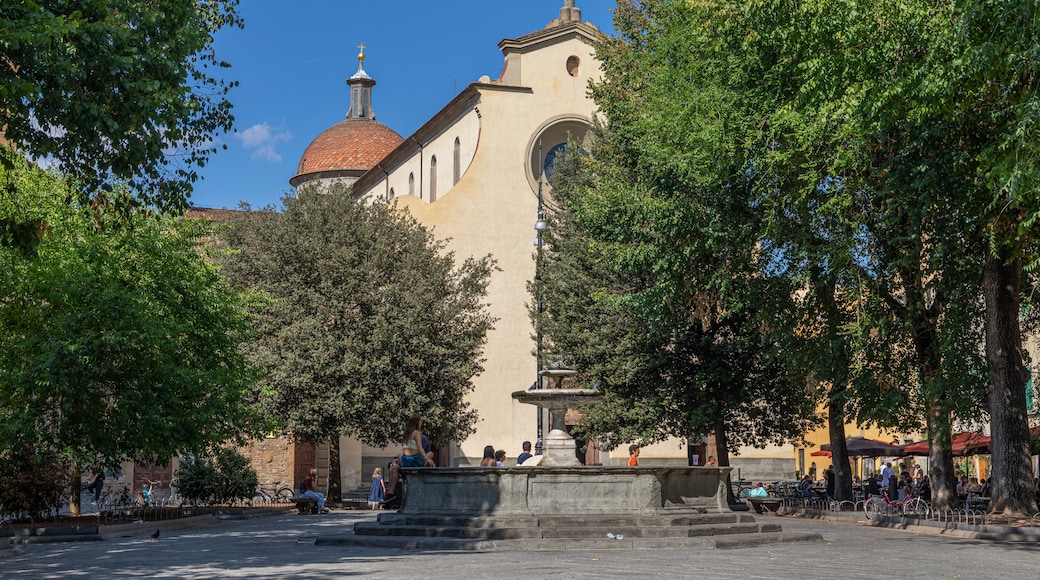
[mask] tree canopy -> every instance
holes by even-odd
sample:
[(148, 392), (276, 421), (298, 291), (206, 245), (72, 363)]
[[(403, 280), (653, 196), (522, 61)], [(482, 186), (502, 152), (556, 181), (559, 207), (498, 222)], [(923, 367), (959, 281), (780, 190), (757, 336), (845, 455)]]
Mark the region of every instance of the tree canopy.
[(0, 133), (31, 158), (54, 160), (67, 174), (81, 182), (78, 195), (90, 195), (99, 188), (111, 189), (114, 180), (130, 186), (138, 201), (161, 208), (184, 209), (198, 170), (216, 149), (216, 135), (231, 130), (233, 119), (226, 93), (236, 83), (223, 80), (219, 73), (230, 65), (217, 58), (212, 45), (214, 32), (226, 26), (241, 26), (236, 0), (169, 0), (159, 4), (140, 0), (94, 0), (87, 2), (44, 0), (7, 2), (0, 6)]
[(406, 417), (416, 411), (425, 418), (424, 431), (436, 443), (465, 439), (472, 432), (477, 413), (468, 407), (464, 397), (474, 389), (472, 379), (483, 369), (481, 356), (486, 335), (494, 323), (483, 302), (493, 264), (489, 256), (456, 264), (453, 253), (411, 217), (386, 204), (365, 205), (344, 194), (285, 197), (281, 211), (248, 212), (235, 219), (223, 239), (228, 250), (220, 262), (224, 276), (236, 286), (263, 292), (269, 299), (252, 311), (259, 335), (250, 348), (251, 359), (266, 370), (261, 402), (289, 434), (304, 440), (337, 442), (340, 435), (351, 435), (377, 447), (400, 441)]
[(128, 210), (126, 205), (98, 199), (89, 207), (67, 202), (61, 194), (70, 188), (58, 176), (41, 171), (16, 158), (13, 170), (0, 169), (0, 181), (16, 192), (0, 199), (0, 218), (25, 217), (40, 223), (39, 242), (29, 256), (13, 247), (0, 246), (0, 451), (23, 447), (52, 451), (82, 467), (117, 466), (121, 461), (157, 457), (161, 462), (180, 453), (200, 452), (231, 439), (262, 432), (258, 414), (250, 402), (256, 374), (238, 347), (252, 334), (242, 298), (226, 286), (198, 249), (205, 231), (199, 223)]
[[(662, 3), (621, 4), (615, 22), (621, 38), (605, 40), (596, 46), (605, 77), (591, 92), (608, 120), (590, 149), (591, 159), (569, 154), (577, 179), (567, 182), (567, 167), (554, 171), (552, 197), (558, 205), (547, 234), (548, 250), (534, 290), (543, 294), (546, 310), (542, 324), (550, 354), (573, 357), (575, 366), (606, 382), (604, 402), (587, 410), (581, 426), (590, 433), (608, 433), (611, 448), (633, 438), (652, 443), (667, 437), (689, 438), (715, 433), (721, 465), (745, 446), (763, 446), (800, 438), (816, 421), (807, 381), (799, 378), (778, 338), (791, 333), (794, 289), (784, 277), (766, 275), (756, 262), (762, 218), (748, 172), (749, 146), (724, 140), (727, 135), (748, 130), (758, 116), (745, 107), (760, 103), (744, 100), (710, 75), (731, 65), (729, 52), (705, 45), (682, 5), (673, 10)], [(581, 343), (599, 335), (596, 352)]]

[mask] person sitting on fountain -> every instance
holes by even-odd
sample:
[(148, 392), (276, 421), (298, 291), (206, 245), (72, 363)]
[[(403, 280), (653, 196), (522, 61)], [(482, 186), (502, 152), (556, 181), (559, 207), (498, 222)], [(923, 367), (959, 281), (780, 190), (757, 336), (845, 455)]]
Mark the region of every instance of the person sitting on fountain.
[(481, 467), (496, 467), (495, 448), (489, 445), (484, 447), (483, 453), (483, 457), (480, 464)]
[(423, 450), (422, 434), (421, 430), (423, 421), (418, 413), (412, 413), (407, 420), (402, 441), (403, 443), (401, 459), (401, 467), (415, 467), (434, 466), (432, 459)]
[(505, 467), (506, 452), (503, 450), (499, 450), (495, 452), (496, 467)]
[(532, 457), (531, 450), (531, 446), (532, 446), (530, 441), (524, 441), (522, 444), (522, 453), (518, 455), (517, 460), (517, 465), (521, 465), (528, 459)]
[(393, 509), (393, 506), (399, 504), (400, 496), (399, 484), (400, 480), (400, 474), (399, 470), (400, 464), (400, 456), (394, 456), (388, 465), (387, 471), (389, 483), (386, 487), (384, 498), (380, 503), (382, 507), (387, 507)]
[(628, 466), (638, 466), (638, 459), (640, 452), (640, 446), (636, 444), (632, 444), (629, 448), (630, 457), (628, 462)]

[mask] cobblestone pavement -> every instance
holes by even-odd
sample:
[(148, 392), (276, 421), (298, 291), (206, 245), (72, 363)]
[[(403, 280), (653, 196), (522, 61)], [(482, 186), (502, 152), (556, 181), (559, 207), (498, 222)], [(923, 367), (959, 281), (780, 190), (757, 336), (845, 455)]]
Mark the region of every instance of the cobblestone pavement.
[(129, 578), (341, 578), (351, 576), (378, 578), (428, 578), (477, 579), (675, 577), (734, 579), (781, 578), (928, 578), (970, 579), (979, 578), (1040, 578), (1040, 543), (1021, 543), (962, 539), (843, 523), (762, 516), (766, 520), (778, 519), (787, 531), (819, 531), (826, 541), (723, 550), (606, 550), (582, 552), (433, 552), (312, 546), (318, 534), (346, 534), (355, 522), (373, 519), (372, 512), (335, 511), (325, 516), (276, 515), (253, 519), (225, 521), (216, 526), (164, 532), (157, 541), (146, 536), (97, 542), (27, 545), (23, 556), (0, 560), (0, 578), (59, 578), (82, 577)]

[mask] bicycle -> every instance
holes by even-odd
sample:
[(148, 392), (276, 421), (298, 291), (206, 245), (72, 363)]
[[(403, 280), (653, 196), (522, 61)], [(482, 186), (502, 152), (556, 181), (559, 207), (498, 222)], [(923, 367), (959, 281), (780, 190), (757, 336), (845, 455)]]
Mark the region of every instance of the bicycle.
[(883, 491), (881, 497), (869, 494), (863, 504), (864, 511), (866, 519), (870, 520), (874, 516), (881, 515), (883, 511), (885, 515), (900, 514), (907, 517), (920, 517), (927, 514), (929, 507), (927, 503), (919, 497), (908, 496), (894, 502), (888, 496), (887, 491)]
[(154, 481), (146, 478), (143, 480), (148, 482), (148, 485), (143, 487), (137, 494), (137, 503), (138, 507), (149, 507), (154, 500), (153, 489), (156, 485), (161, 485), (163, 481)]
[(293, 490), (287, 486), (282, 486), (279, 480), (271, 486), (275, 489), (265, 488), (261, 483), (253, 500), (253, 504), (260, 503), (290, 503), (294, 495)]

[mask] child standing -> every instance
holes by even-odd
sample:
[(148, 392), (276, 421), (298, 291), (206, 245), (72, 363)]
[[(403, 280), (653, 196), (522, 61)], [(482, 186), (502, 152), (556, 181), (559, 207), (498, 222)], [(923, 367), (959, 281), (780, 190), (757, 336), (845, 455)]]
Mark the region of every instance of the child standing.
[(376, 467), (373, 472), (371, 489), (369, 498), (370, 510), (382, 509), (381, 504), (385, 496), (385, 485), (382, 476), (382, 471), (380, 467)]

